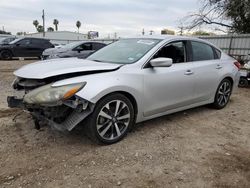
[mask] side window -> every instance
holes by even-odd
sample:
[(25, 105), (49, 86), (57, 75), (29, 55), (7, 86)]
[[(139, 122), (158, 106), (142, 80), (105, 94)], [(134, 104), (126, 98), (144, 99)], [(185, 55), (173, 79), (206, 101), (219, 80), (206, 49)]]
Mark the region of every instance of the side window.
[(51, 41), (45, 40), (43, 42), (43, 47), (53, 47), (53, 45), (49, 42)]
[(29, 39), (24, 39), (20, 41), (17, 43), (20, 45), (30, 45), (31, 44), (31, 40)]
[(209, 45), (204, 43), (192, 41), (191, 43), (192, 47), (193, 55), (193, 61), (200, 61), (207, 60), (211, 60), (215, 59), (215, 56), (213, 48)]
[(93, 50), (92, 45), (91, 43), (86, 43), (82, 45), (83, 50)]
[(94, 43), (92, 44), (93, 46), (93, 50), (98, 50), (104, 47), (106, 45), (99, 43)]
[(75, 48), (77, 50), (83, 51), (92, 50), (92, 44), (90, 43), (85, 43)]
[(168, 44), (162, 48), (155, 54), (153, 58), (158, 58), (162, 57), (169, 58), (173, 59), (173, 63), (181, 63), (186, 62), (186, 53), (185, 46), (184, 42), (180, 41), (176, 42), (173, 42)]
[(43, 46), (43, 40), (36, 39), (32, 39), (32, 44), (35, 46)]

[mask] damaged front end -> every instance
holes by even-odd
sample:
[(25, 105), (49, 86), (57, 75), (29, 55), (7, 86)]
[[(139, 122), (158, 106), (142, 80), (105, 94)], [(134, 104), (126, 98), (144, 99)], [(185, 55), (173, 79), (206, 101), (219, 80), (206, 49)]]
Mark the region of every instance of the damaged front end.
[(13, 89), (20, 91), (24, 91), (24, 96), (19, 98), (14, 96), (10, 96), (7, 98), (8, 106), (11, 108), (22, 108), (22, 109), (30, 112), (33, 117), (35, 121), (36, 126), (38, 129), (40, 123), (46, 124), (52, 126), (61, 131), (67, 130), (70, 131), (77, 125), (81, 122), (92, 112), (95, 105), (86, 100), (81, 98), (75, 94), (83, 88), (86, 84), (86, 82), (67, 85), (57, 87), (53, 86), (54, 81), (47, 79), (42, 80), (18, 78), (13, 83)]

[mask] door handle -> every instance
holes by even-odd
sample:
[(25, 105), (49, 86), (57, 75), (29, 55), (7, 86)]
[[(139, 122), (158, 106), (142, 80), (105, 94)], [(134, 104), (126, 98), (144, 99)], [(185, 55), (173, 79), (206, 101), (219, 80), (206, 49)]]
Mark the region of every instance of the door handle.
[(190, 75), (194, 74), (191, 70), (187, 70), (185, 73), (185, 75)]
[(221, 69), (223, 67), (221, 65), (217, 65), (216, 69)]

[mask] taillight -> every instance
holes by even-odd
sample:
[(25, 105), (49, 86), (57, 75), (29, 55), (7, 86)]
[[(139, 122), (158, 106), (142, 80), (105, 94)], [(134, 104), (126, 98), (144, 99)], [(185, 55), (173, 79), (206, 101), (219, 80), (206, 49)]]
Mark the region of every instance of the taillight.
[(239, 69), (241, 68), (241, 64), (237, 61), (233, 63), (235, 64), (234, 65)]

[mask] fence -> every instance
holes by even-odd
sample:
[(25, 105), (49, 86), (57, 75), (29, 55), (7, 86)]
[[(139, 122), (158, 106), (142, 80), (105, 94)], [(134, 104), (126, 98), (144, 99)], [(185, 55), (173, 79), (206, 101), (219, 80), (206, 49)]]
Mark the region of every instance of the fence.
[(250, 34), (243, 34), (239, 35), (229, 35), (211, 36), (200, 36), (198, 37), (208, 41), (222, 49), (223, 51), (232, 56), (238, 59), (238, 60), (242, 60), (246, 61), (250, 60), (250, 56), (248, 56), (250, 53)]

